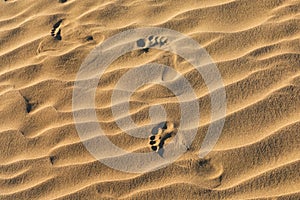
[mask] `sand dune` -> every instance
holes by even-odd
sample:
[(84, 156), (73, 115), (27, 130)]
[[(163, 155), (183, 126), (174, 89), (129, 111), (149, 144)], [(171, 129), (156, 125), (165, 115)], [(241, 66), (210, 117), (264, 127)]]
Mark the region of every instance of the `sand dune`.
[[(45, 0), (36, 1), (7, 0), (0, 2), (0, 141), (0, 199), (296, 199), (300, 198), (300, 59), (300, 0), (194, 0), (176, 1), (170, 0), (128, 1), (59, 0), (55, 1)], [(83, 96), (81, 109), (73, 110), (72, 96), (78, 70), (86, 57), (96, 46), (112, 36), (126, 30), (150, 26), (166, 28), (178, 31), (192, 38), (205, 48), (220, 71), (226, 92), (226, 112), (224, 128), (215, 148), (205, 158), (199, 158), (198, 153), (210, 124), (218, 122), (212, 120), (210, 93), (201, 75), (183, 58), (170, 52), (149, 48), (130, 52), (120, 57), (109, 66), (99, 81), (95, 96), (95, 108), (98, 121), (92, 121), (88, 116), (83, 124), (93, 126), (99, 123), (111, 141), (121, 149), (137, 153), (151, 152), (148, 138), (132, 137), (119, 127), (115, 120), (124, 120), (129, 117), (138, 125), (148, 127), (157, 126), (148, 116), (152, 106), (160, 105), (165, 109), (167, 120), (179, 126), (181, 109), (176, 95), (170, 90), (157, 84), (148, 84), (138, 88), (130, 98), (130, 114), (119, 114), (115, 119), (112, 108), (124, 105), (125, 101), (110, 102), (119, 79), (131, 70), (139, 66), (153, 62), (169, 66), (187, 78), (193, 87), (201, 114), (198, 127), (191, 125), (188, 129), (197, 131), (194, 141), (182, 156), (166, 167), (143, 173), (129, 173), (110, 168), (93, 157), (83, 144), (96, 139), (101, 140), (104, 136), (91, 135), (83, 139), (79, 137), (73, 117), (74, 113), (91, 111)], [(164, 73), (162, 79), (173, 80), (173, 74)]]

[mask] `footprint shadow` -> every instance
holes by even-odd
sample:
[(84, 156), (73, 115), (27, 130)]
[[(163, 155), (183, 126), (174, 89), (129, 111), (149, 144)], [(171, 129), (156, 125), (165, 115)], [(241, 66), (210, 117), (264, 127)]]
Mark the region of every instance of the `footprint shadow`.
[(51, 36), (58, 40), (62, 40), (61, 32), (61, 28), (60, 28), (63, 21), (63, 19), (60, 19), (59, 21), (54, 24), (52, 29), (51, 32)]

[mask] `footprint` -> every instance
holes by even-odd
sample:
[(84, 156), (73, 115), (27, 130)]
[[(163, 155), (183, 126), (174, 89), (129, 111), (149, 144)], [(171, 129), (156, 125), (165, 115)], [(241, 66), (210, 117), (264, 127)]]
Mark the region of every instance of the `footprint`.
[(188, 181), (194, 184), (201, 185), (202, 187), (210, 189), (219, 187), (222, 183), (223, 174), (224, 172), (222, 164), (208, 157), (204, 158), (200, 158), (196, 156), (192, 156), (194, 157), (189, 159), (177, 162), (176, 165), (179, 166), (186, 172)]
[(51, 37), (52, 35), (55, 39), (60, 40), (62, 39), (61, 34), (61, 26), (63, 19), (61, 19), (56, 23), (54, 24), (52, 29), (51, 32)]
[(25, 101), (26, 109), (27, 113), (30, 113), (32, 110), (33, 105), (31, 104), (27, 98), (23, 97)]
[(153, 35), (149, 36), (150, 37), (144, 39), (140, 39), (136, 41), (138, 47), (142, 47), (143, 49), (142, 48), (143, 53), (148, 53), (150, 48), (153, 47), (158, 46), (160, 47), (166, 44), (167, 44), (168, 40), (166, 37), (162, 36), (154, 36)]
[(56, 156), (50, 156), (49, 158), (51, 165), (54, 165), (57, 158)]
[(158, 131), (156, 135), (153, 135), (149, 137), (149, 141), (150, 139), (149, 144), (151, 145), (151, 149), (154, 151), (158, 151), (159, 150), (159, 146), (161, 139), (161, 134), (163, 133), (163, 129), (162, 128), (158, 128)]
[(169, 138), (173, 137), (176, 133), (176, 129), (174, 127), (174, 123), (170, 122), (165, 122), (161, 127), (157, 129), (157, 133), (150, 136), (149, 139), (149, 143), (151, 150), (158, 152), (159, 150), (163, 148), (164, 145), (166, 140)]
[(166, 44), (168, 40), (167, 39), (166, 37), (162, 36), (149, 36), (148, 39), (150, 46), (151, 47), (157, 46), (159, 45), (160, 47)]
[(145, 40), (143, 39), (139, 39), (137, 42), (137, 46), (140, 47), (145, 47), (146, 45)]

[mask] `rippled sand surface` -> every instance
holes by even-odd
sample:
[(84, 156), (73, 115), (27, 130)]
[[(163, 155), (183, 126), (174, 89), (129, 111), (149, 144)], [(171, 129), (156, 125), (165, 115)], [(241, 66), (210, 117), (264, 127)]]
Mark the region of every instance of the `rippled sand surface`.
[[(0, 199), (220, 199), (300, 199), (300, 193), (300, 57), (300, 0), (145, 0), (98, 1), (90, 0), (37, 0), (8, 0), (0, 2), (0, 126)], [(164, 168), (143, 173), (126, 173), (106, 166), (93, 157), (83, 144), (76, 129), (72, 109), (72, 94), (77, 73), (86, 56), (99, 44), (114, 35), (126, 30), (151, 26), (166, 28), (180, 32), (192, 38), (206, 49), (219, 70), (225, 87), (227, 100), (225, 123), (222, 133), (213, 150), (203, 158), (198, 158), (199, 151), (211, 121), (210, 94), (201, 76), (182, 58), (172, 53), (154, 49), (138, 50), (126, 54), (114, 61), (100, 78), (95, 97), (97, 119), (109, 139), (117, 146), (127, 151), (144, 153), (151, 152), (148, 139), (132, 137), (120, 129), (116, 123), (112, 111), (111, 97), (118, 80), (127, 72), (141, 65), (154, 62), (170, 66), (189, 80), (194, 88), (201, 115), (197, 129), (197, 135), (186, 153), (174, 162)], [(157, 84), (149, 84), (138, 89), (130, 98), (130, 116), (136, 124), (142, 126), (151, 125), (149, 110), (151, 106), (161, 104), (167, 113), (167, 120), (178, 126), (180, 121), (180, 107), (176, 95), (169, 90)]]

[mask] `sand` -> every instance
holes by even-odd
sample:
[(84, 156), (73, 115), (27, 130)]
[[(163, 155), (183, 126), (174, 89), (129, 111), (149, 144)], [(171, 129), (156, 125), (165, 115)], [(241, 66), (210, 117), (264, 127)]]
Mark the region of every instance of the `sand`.
[[(272, 199), (300, 199), (300, 38), (300, 0), (294, 0), (146, 0), (99, 1), (89, 0), (38, 0), (9, 0), (0, 2), (0, 142), (0, 199)], [(149, 139), (153, 133), (144, 132), (145, 138), (134, 137), (119, 128), (113, 115), (111, 98), (118, 81), (125, 74), (141, 65), (154, 62), (169, 66), (189, 80), (194, 90), (201, 114), (198, 127), (186, 127), (197, 131), (195, 137), (184, 153), (165, 167), (140, 173), (132, 173), (112, 168), (97, 160), (87, 149), (85, 145), (92, 138), (81, 138), (76, 129), (72, 104), (73, 91), (78, 72), (85, 59), (94, 48), (116, 34), (128, 30), (143, 27), (160, 27), (174, 30), (193, 38), (207, 51), (221, 75), (226, 93), (226, 115), (221, 117), (225, 122), (219, 139), (211, 152), (200, 159), (199, 150), (212, 120), (210, 92), (203, 79), (185, 59), (173, 53), (151, 48), (129, 52), (115, 60), (105, 71), (99, 80), (95, 95), (95, 105), (97, 121), (92, 121), (87, 117), (85, 122), (89, 127), (98, 124), (105, 132), (105, 136), (115, 145), (129, 152), (158, 154), (150, 149)], [(160, 105), (165, 108), (166, 120), (179, 129), (180, 123), (180, 107), (176, 94), (160, 85), (153, 83), (139, 87), (130, 97), (128, 114), (117, 116), (122, 119), (128, 117), (141, 127), (154, 127), (158, 122), (151, 122), (149, 115), (152, 105)], [(164, 146), (172, 144), (175, 132), (166, 138)], [(88, 111), (89, 107), (83, 104), (87, 101), (83, 96), (81, 111)], [(171, 80), (172, 74), (164, 77)], [(166, 39), (159, 36), (162, 42)]]

